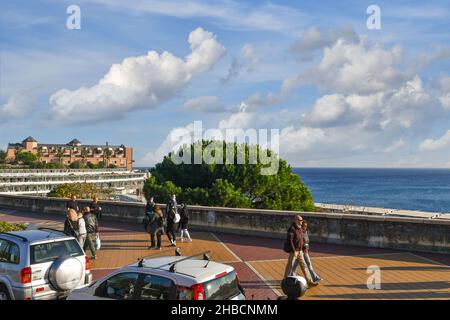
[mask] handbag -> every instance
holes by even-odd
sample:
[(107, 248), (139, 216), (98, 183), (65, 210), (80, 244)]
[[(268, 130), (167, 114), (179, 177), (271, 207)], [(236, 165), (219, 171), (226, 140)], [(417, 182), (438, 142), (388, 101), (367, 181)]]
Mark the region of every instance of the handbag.
[(292, 249), (289, 242), (286, 239), (283, 244), (283, 251), (287, 253), (291, 253), (292, 251)]
[(95, 246), (96, 244), (96, 250), (99, 250), (101, 247), (101, 240), (98, 234), (97, 235), (96, 242)]

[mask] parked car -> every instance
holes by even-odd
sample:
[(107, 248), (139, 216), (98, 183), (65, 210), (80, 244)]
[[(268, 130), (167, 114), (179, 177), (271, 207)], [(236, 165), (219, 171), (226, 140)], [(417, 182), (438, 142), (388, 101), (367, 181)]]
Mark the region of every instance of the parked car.
[[(225, 264), (210, 261), (207, 254), (203, 253), (192, 256), (184, 257), (179, 255), (175, 256), (141, 259), (140, 261), (121, 268), (86, 287), (74, 290), (68, 296), (68, 300), (193, 300), (245, 300), (245, 294), (233, 267)], [(200, 255), (204, 255), (203, 259), (195, 259)]]
[(0, 233), (0, 300), (41, 300), (66, 298), (71, 290), (91, 283), (92, 277), (89, 264), (89, 260), (75, 238), (67, 235), (60, 231), (45, 228), (37, 230), (29, 230), (4, 233)]

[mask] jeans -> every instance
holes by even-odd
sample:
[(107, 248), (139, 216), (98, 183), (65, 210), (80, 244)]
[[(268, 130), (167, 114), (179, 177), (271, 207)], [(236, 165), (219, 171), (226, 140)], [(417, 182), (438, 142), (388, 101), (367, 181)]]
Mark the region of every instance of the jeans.
[[(162, 233), (161, 230), (157, 230), (156, 232), (152, 233), (150, 233), (150, 246), (153, 247), (161, 248), (161, 237)], [(155, 234), (156, 236), (156, 246), (155, 243)]]
[(85, 234), (82, 234), (78, 235), (77, 239), (81, 248), (83, 248), (87, 237), (87, 236), (86, 232)]
[(285, 269), (285, 273), (284, 277), (286, 278), (286, 277), (295, 275), (296, 268), (297, 268), (299, 264), (305, 278), (308, 284), (310, 284), (314, 282), (307, 267), (307, 265), (305, 261), (303, 251), (294, 251), (296, 252), (291, 252), (289, 255), (288, 261)]
[(86, 239), (86, 240), (84, 244), (84, 250), (85, 250), (89, 247), (90, 250), (92, 254), (92, 256), (96, 256), (95, 240), (93, 238), (95, 237), (95, 233), (88, 233)]
[(182, 241), (185, 233), (187, 237), (190, 242), (192, 240), (189, 233), (188, 229), (181, 229), (180, 237)]
[(305, 253), (304, 255), (304, 259), (305, 261), (312, 278), (314, 281), (318, 281), (321, 280), (320, 276), (314, 271), (310, 257), (308, 253)]

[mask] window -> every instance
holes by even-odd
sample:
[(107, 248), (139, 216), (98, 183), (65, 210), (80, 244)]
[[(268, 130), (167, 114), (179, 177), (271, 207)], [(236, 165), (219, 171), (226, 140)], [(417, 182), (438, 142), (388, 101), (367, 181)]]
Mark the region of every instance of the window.
[(31, 264), (36, 264), (53, 261), (60, 257), (67, 256), (77, 256), (84, 255), (77, 241), (74, 239), (70, 240), (62, 241), (32, 245), (30, 249), (30, 254)]
[(171, 294), (175, 292), (175, 287), (173, 281), (167, 278), (159, 276), (153, 275), (145, 275), (143, 281), (142, 287), (139, 299), (144, 300), (168, 300), (173, 299), (173, 294)]
[(15, 264), (19, 264), (20, 260), (20, 251), (18, 246), (14, 243), (13, 242), (2, 239), (0, 239), (0, 262), (3, 262)]
[(112, 299), (121, 300), (130, 300), (134, 299), (136, 285), (138, 277), (138, 273), (121, 273), (111, 277), (102, 283), (97, 289), (95, 293), (96, 296)]
[(239, 294), (240, 292), (237, 278), (235, 272), (231, 272), (223, 276), (209, 281), (203, 284), (205, 293), (205, 298), (208, 300), (226, 300), (230, 298)]

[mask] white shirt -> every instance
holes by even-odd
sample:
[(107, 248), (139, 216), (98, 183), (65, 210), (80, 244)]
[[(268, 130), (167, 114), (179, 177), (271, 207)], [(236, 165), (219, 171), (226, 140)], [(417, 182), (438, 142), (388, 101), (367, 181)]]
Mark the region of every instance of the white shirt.
[(81, 235), (83, 235), (87, 233), (85, 221), (83, 217), (82, 217), (78, 219), (79, 233)]

